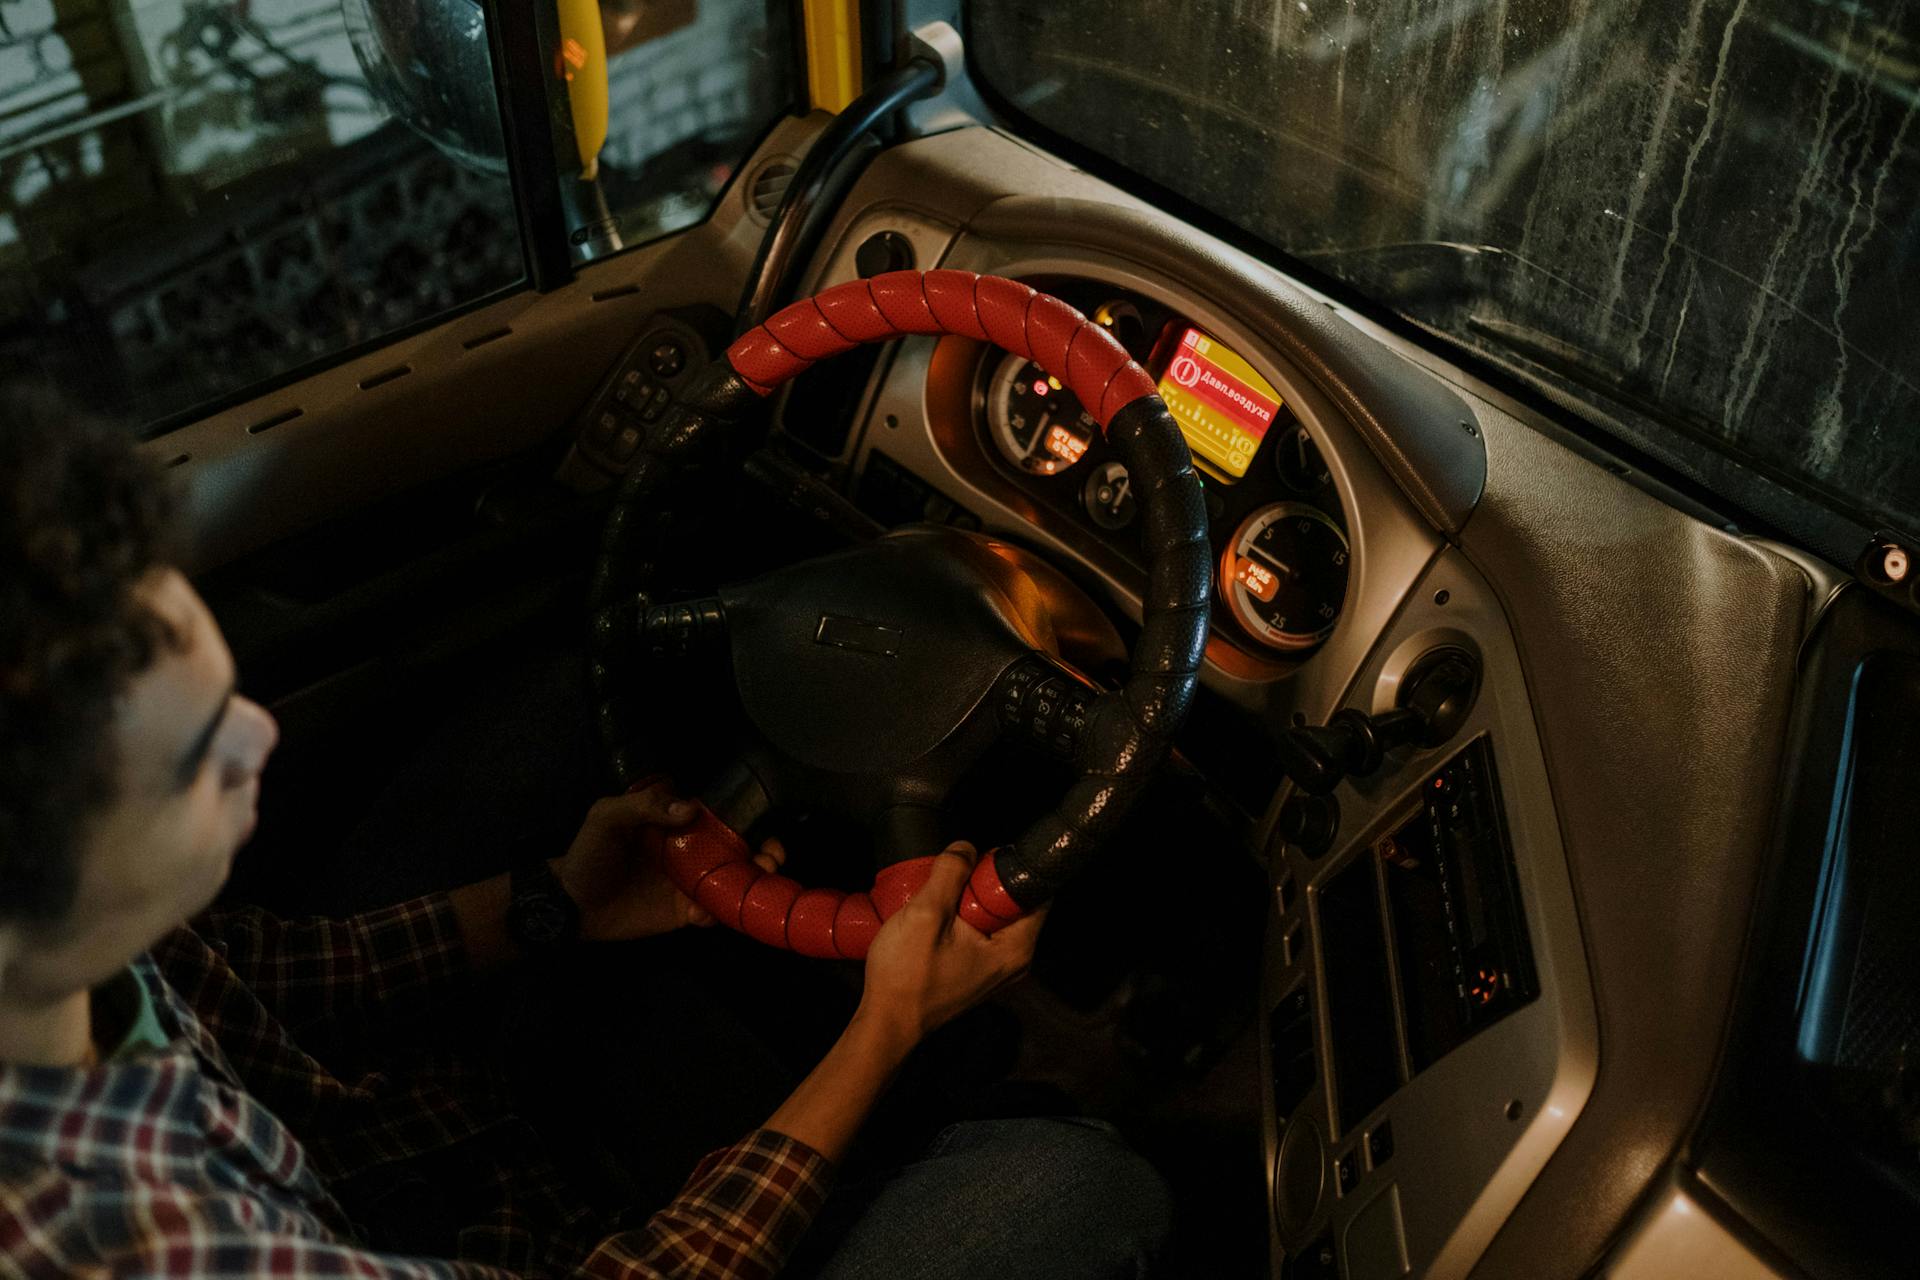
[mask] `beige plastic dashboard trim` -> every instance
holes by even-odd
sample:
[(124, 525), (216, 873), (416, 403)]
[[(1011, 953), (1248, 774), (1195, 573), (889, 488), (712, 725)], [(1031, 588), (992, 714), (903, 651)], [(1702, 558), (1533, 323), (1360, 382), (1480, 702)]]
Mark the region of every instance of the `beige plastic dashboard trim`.
[(1607, 1273), (1609, 1280), (1673, 1280), (1677, 1277), (1719, 1280), (1781, 1280), (1783, 1274), (1755, 1253), (1685, 1186), (1675, 1185), (1649, 1207), (1613, 1259)]

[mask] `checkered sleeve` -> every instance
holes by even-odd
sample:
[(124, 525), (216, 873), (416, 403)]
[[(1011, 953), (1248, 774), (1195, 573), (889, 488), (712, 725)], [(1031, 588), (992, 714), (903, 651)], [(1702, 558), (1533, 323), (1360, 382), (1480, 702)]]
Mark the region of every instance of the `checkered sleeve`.
[(826, 1198), (832, 1176), (832, 1163), (813, 1149), (779, 1133), (758, 1129), (731, 1147), (710, 1154), (700, 1162), (676, 1199), (641, 1227), (609, 1237), (581, 1263), (576, 1274), (603, 1280), (641, 1280), (646, 1277), (673, 1277), (677, 1280), (768, 1280), (778, 1274)]
[(316, 1234), (242, 1192), (213, 1193), (166, 1183), (111, 1180), (77, 1184), (60, 1170), (48, 1168), (28, 1179), (0, 1182), (0, 1274), (28, 1277), (140, 1277), (144, 1280), (316, 1280), (326, 1277), (356, 1277), (360, 1280), (511, 1280), (494, 1269), (372, 1251)]
[(192, 923), (194, 930), (224, 957), (229, 968), (297, 1038), (341, 1031), (376, 1011), (386, 1018), (420, 1006), (428, 996), (470, 973), (466, 955), (449, 899), (442, 893), (339, 920), (314, 918), (288, 921), (251, 907), (211, 912)]
[[(318, 1280), (322, 1277), (358, 1277), (362, 1280), (519, 1280), (513, 1273), (482, 1264), (390, 1254), (319, 1233), (310, 1224), (243, 1192), (118, 1179), (79, 1184), (50, 1166), (36, 1175), (0, 1180), (0, 1273), (26, 1276), (138, 1276), (156, 1280)], [(643, 1226), (608, 1238), (577, 1266), (552, 1258), (566, 1274), (609, 1280), (772, 1280), (825, 1198), (831, 1167), (822, 1155), (781, 1135), (759, 1131), (703, 1160), (677, 1199)], [(559, 1275), (545, 1267), (530, 1275)]]

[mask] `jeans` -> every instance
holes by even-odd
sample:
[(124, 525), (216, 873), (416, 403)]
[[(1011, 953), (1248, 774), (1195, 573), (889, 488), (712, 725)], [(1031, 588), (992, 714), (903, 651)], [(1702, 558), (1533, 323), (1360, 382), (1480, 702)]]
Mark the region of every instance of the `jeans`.
[[(973, 1119), (942, 1126), (942, 1114), (994, 1114), (1008, 1097), (948, 1099), (941, 1084), (914, 1080), (912, 1066), (877, 1110), (784, 1274), (797, 1280), (1136, 1280), (1149, 1275), (1172, 1227), (1171, 1197), (1159, 1174), (1104, 1122), (1074, 1118)], [(801, 977), (820, 973), (817, 963), (765, 953), (728, 936), (703, 931), (644, 943), (620, 965), (607, 955), (585, 959), (527, 994), (530, 1019), (512, 1038), (521, 1069), (515, 1099), (589, 1208), (609, 1217), (667, 1204), (700, 1157), (761, 1123), (796, 1081), (805, 1062), (787, 1063), (726, 1008), (727, 982), (709, 982), (729, 951), (738, 951), (764, 986), (790, 968)], [(919, 1066), (952, 1066), (955, 1044), (928, 1044), (935, 1057)], [(791, 1003), (813, 1005), (819, 1000), (797, 985)], [(939, 1034), (969, 1035), (979, 1028), (958, 1023)], [(1049, 1099), (1013, 1099), (1023, 1112)], [(809, 1044), (803, 1060), (825, 1049)]]
[(916, 1159), (896, 1169), (837, 1187), (785, 1275), (816, 1280), (1130, 1280), (1147, 1276), (1172, 1224), (1170, 1193), (1157, 1173), (1103, 1122), (1052, 1118), (976, 1121), (951, 1125)]

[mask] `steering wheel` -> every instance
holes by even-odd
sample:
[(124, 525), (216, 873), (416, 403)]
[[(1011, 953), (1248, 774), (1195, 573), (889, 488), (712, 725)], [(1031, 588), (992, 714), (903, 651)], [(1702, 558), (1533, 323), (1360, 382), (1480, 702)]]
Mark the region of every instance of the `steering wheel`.
[[(1018, 736), (1072, 761), (1079, 771), (1053, 810), (976, 864), (958, 915), (988, 933), (1045, 903), (1116, 830), (1159, 763), (1192, 701), (1206, 641), (1212, 566), (1203, 496), (1185, 441), (1146, 373), (1103, 328), (1064, 303), (1010, 279), (939, 270), (894, 272), (840, 285), (787, 307), (734, 342), (645, 441), (620, 486), (604, 532), (594, 580), (592, 667), (601, 733), (624, 785), (642, 775), (632, 690), (660, 665), (704, 650), (729, 655), (740, 703), (760, 740), (740, 753), (694, 823), (656, 837), (674, 883), (717, 919), (762, 941), (815, 957), (862, 958), (882, 923), (926, 881), (939, 840), (939, 805), (959, 777), (997, 743)], [(953, 335), (990, 343), (1036, 362), (1080, 398), (1126, 466), (1140, 502), (1148, 572), (1142, 623), (1122, 689), (1103, 692), (1057, 657), (1066, 632), (1089, 630), (1062, 575), (1009, 545), (942, 527), (911, 527), (726, 588), (705, 599), (661, 604), (652, 599), (675, 503), (722, 474), (755, 429), (762, 399), (822, 358), (904, 335)], [(755, 866), (740, 832), (781, 801), (800, 799), (838, 809), (875, 829), (878, 872), (869, 892), (813, 888)]]

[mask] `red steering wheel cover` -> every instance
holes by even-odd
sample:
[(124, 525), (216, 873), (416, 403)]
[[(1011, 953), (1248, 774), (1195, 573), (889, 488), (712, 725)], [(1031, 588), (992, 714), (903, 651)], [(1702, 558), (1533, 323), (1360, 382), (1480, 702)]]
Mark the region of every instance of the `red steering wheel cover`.
[[(870, 893), (806, 888), (791, 878), (757, 867), (743, 838), (704, 808), (688, 826), (675, 829), (647, 828), (650, 853), (661, 859), (672, 882), (717, 920), (762, 942), (816, 958), (863, 959), (881, 926), (928, 881), (935, 858), (934, 854), (893, 864), (881, 870)], [(1025, 914), (1002, 887), (992, 852), (978, 861), (963, 895), (959, 918), (988, 934)]]
[(1064, 303), (1014, 280), (953, 270), (899, 271), (838, 285), (785, 308), (731, 344), (726, 354), (730, 366), (755, 391), (764, 396), (821, 360), (866, 343), (913, 335), (957, 335), (992, 343), (1035, 362), (1066, 386), (1103, 428), (1127, 405), (1156, 391), (1154, 381), (1105, 329)]

